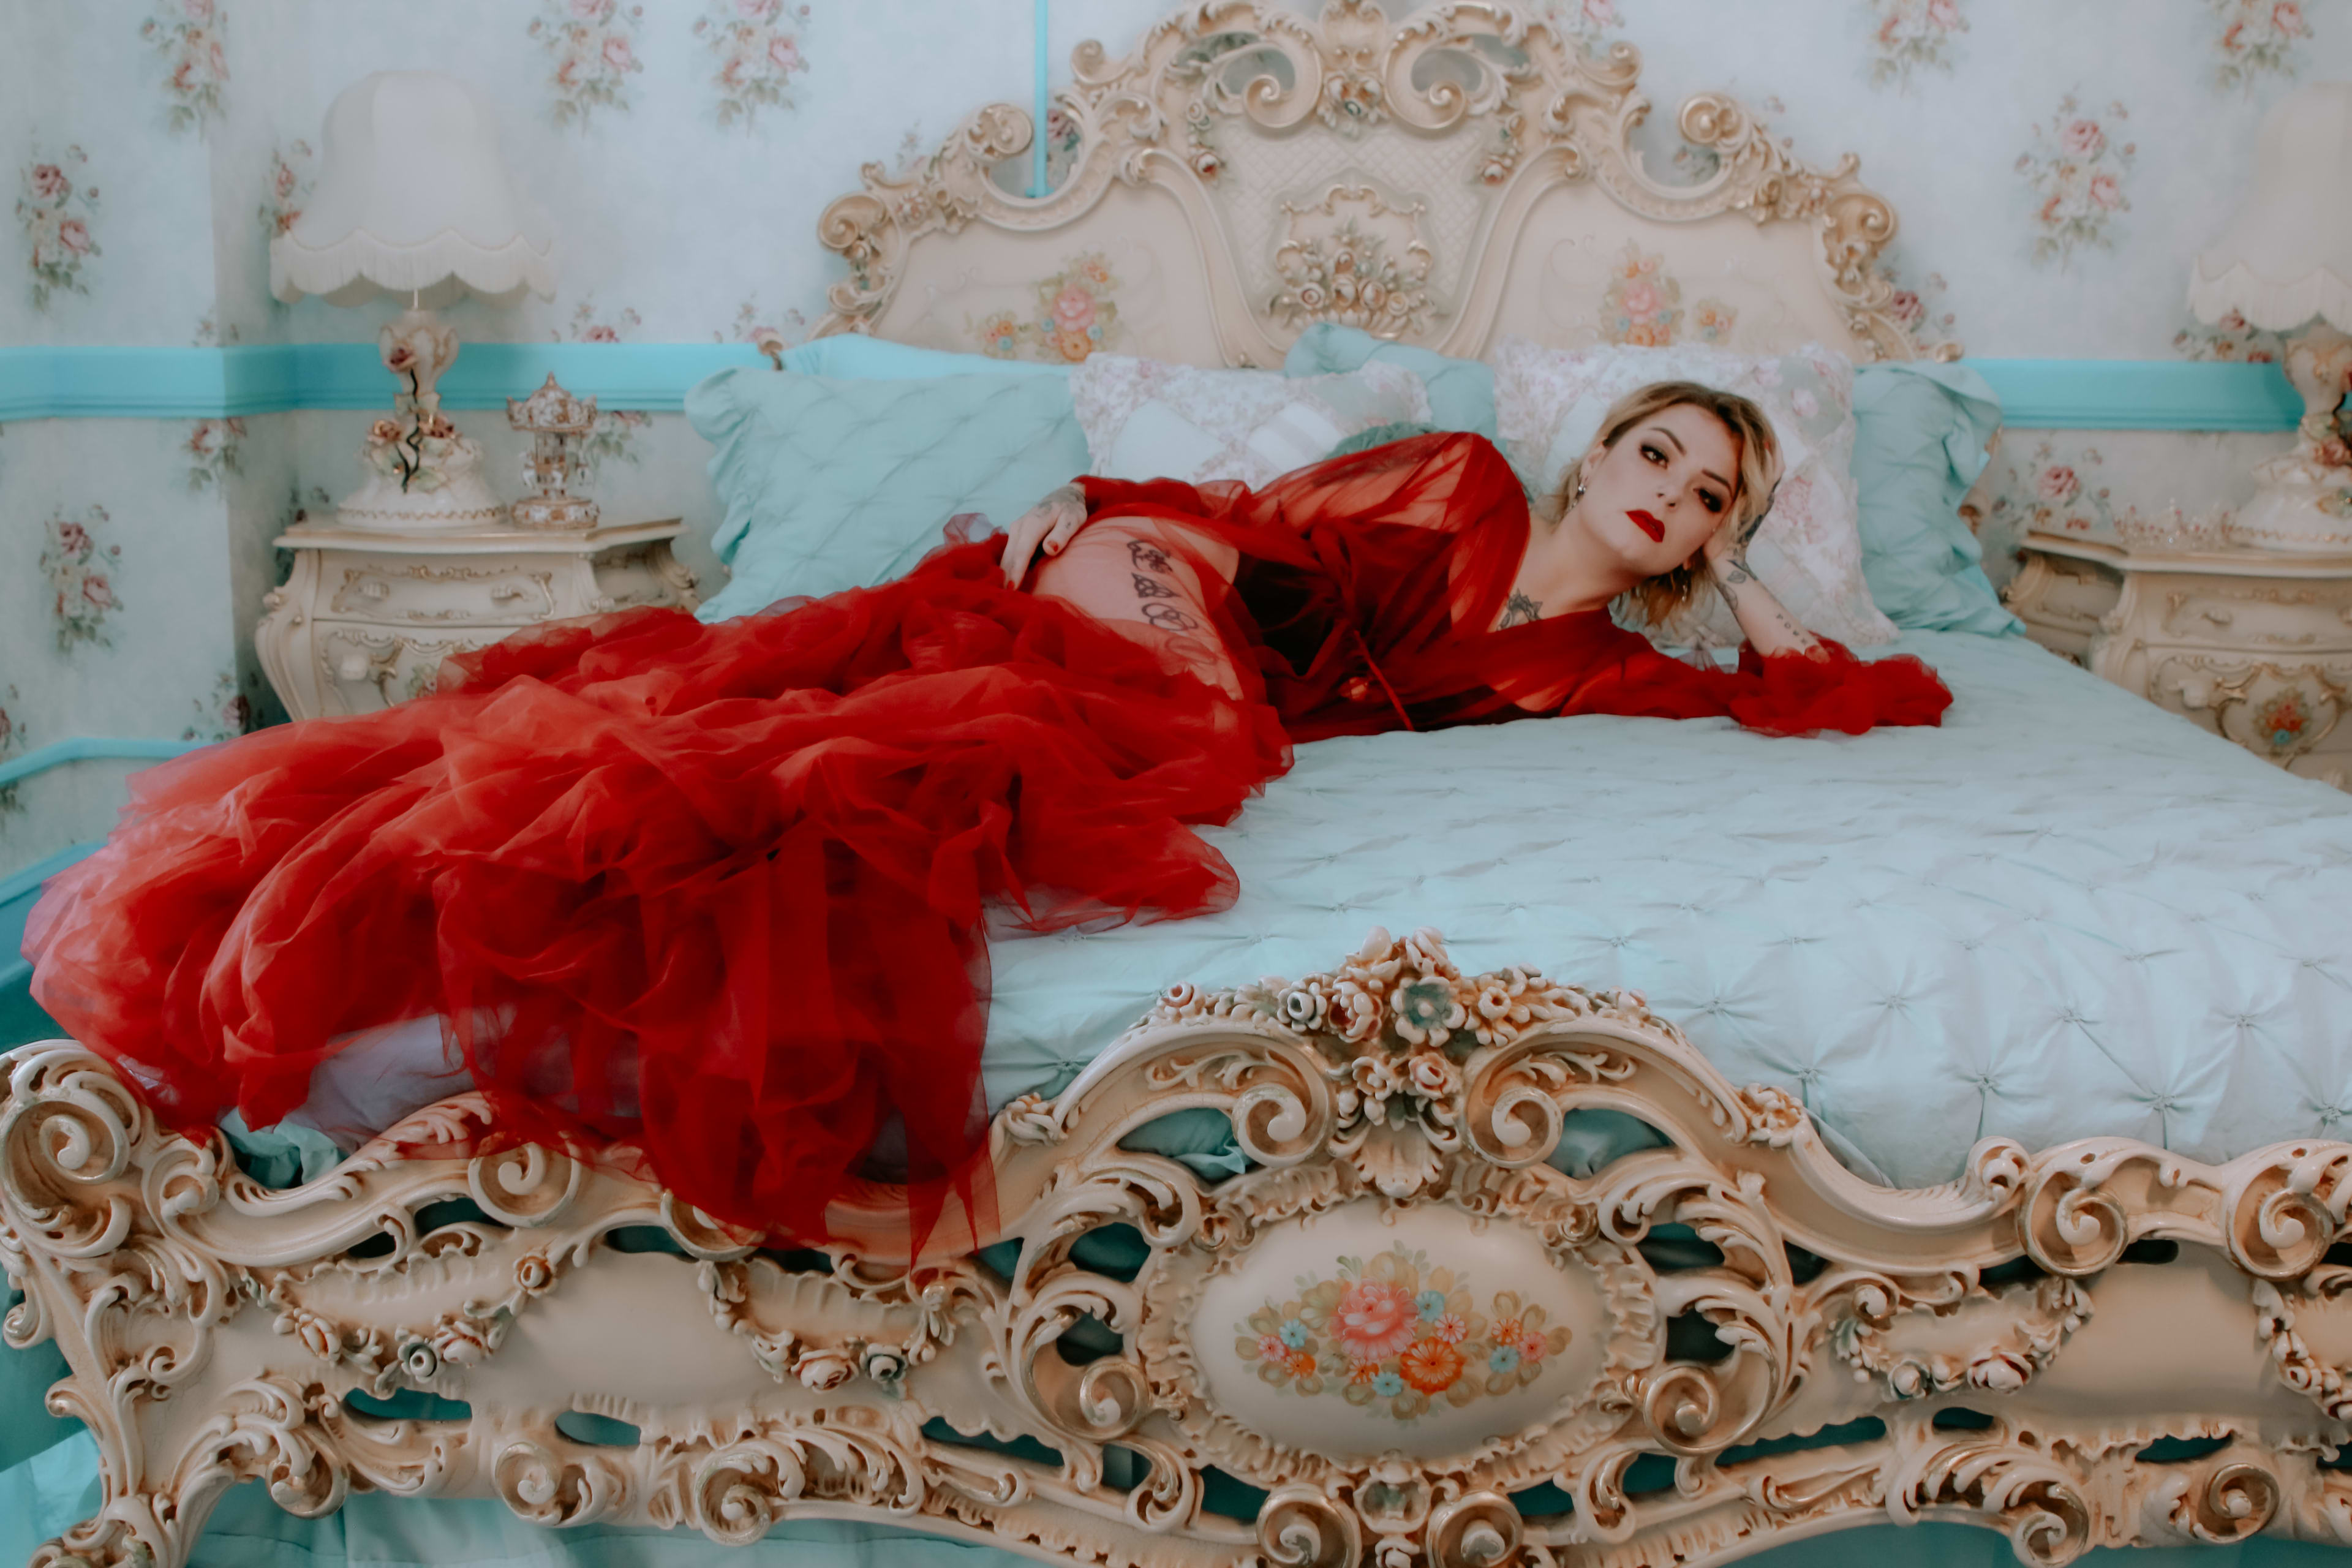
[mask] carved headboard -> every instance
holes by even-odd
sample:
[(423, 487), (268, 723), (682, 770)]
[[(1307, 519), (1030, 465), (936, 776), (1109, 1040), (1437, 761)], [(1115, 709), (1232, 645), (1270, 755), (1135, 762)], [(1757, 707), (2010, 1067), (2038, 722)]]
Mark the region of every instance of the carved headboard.
[(1390, 22), (1372, 0), (1328, 0), (1318, 21), (1249, 0), (1209, 0), (1163, 20), (1123, 59), (1090, 41), (1074, 52), (1075, 86), (1056, 99), (1048, 126), (1049, 193), (1024, 195), (1032, 117), (1009, 103), (984, 107), (928, 159), (897, 173), (866, 165), (863, 189), (827, 206), (819, 237), (849, 263), (818, 334), (855, 330), (927, 346), (1060, 363), (1105, 350), (1193, 363), (1274, 366), (1307, 324), (1329, 320), (1468, 358), (1507, 331), (1555, 343), (1698, 342), (1762, 352), (1820, 340), (1864, 361), (1958, 355), (1957, 343), (1915, 344), (1880, 259), (1897, 225), (1890, 204), (1858, 182), (1852, 154), (1826, 171), (1799, 163), (1734, 100), (1703, 92), (1682, 105), (1683, 184), (1651, 174), (1634, 140), (1648, 113), (1636, 49), (1619, 44), (1601, 58), (1504, 5), (1463, 0)]

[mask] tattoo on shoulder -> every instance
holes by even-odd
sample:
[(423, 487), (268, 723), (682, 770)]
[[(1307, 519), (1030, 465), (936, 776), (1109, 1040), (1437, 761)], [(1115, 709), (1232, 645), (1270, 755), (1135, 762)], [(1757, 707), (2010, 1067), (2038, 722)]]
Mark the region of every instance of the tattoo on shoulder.
[(1537, 621), (1542, 618), (1542, 605), (1526, 594), (1515, 590), (1509, 595), (1503, 614), (1497, 625), (1498, 629)]

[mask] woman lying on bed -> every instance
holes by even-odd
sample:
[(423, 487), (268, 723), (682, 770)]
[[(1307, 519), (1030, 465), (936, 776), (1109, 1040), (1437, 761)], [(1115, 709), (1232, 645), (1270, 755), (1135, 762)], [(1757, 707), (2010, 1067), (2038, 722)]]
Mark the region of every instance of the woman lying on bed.
[[(1265, 488), (1084, 480), (1019, 521), (1006, 543), (952, 541), (901, 580), (712, 626), (654, 608), (523, 633), (446, 667), (436, 693), (378, 713), (275, 727), (146, 772), (107, 846), (52, 882), (26, 928), (37, 1000), (79, 1040), (112, 1059), (170, 1125), (197, 1131), (234, 1108), (263, 1128), (305, 1103), (317, 1068), (363, 1030), (437, 1015), (513, 1135), (629, 1140), (681, 1197), (735, 1223), (813, 1238), (888, 1116), (904, 1118), (919, 1229), (985, 1143), (978, 1080), (988, 982), (983, 906), (1015, 928), (1186, 916), (1231, 905), (1232, 869), (1185, 825), (1228, 821), (1305, 739), (1562, 712), (1730, 717), (1776, 733), (1937, 721), (1949, 696), (1916, 659), (1863, 662), (1799, 629), (1745, 570), (1741, 550), (1767, 507), (1780, 464), (1769, 425), (1751, 403), (1678, 384), (1641, 392), (1618, 407), (1539, 527), (1501, 456), (1477, 437), (1431, 435), (1326, 461)], [(1738, 672), (1686, 667), (1610, 624), (1606, 605), (1622, 592), (1664, 608), (1706, 574), (1727, 596), (1751, 642)], [(1017, 584), (1042, 542), (1034, 593)]]

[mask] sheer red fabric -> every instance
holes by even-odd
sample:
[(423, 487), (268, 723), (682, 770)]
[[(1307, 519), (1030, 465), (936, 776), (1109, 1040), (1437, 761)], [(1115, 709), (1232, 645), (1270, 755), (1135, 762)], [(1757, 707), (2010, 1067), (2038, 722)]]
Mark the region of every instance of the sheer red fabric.
[(1233, 902), (1234, 873), (1190, 826), (1230, 820), (1304, 739), (1563, 711), (1729, 717), (1778, 732), (1935, 721), (1949, 697), (1916, 660), (1773, 658), (1720, 673), (1679, 665), (1593, 614), (1484, 633), (1507, 594), (1529, 527), (1523, 494), (1490, 445), (1438, 436), (1322, 464), (1265, 488), (1087, 482), (1097, 515), (1155, 516), (1241, 559), (1213, 612), (1255, 690), (1237, 702), (1067, 605), (1002, 587), (994, 543), (950, 542), (902, 580), (706, 627), (677, 611), (644, 610), (523, 635), (456, 662), (435, 694), (380, 713), (273, 728), (145, 772), (107, 846), (50, 883), (26, 928), (37, 1000), (79, 1039), (119, 1063), (168, 1123), (194, 1131), (234, 1107), (260, 1127), (295, 1108), (338, 1036), (420, 1014), (451, 1017), (477, 1081), (520, 1135), (552, 1142), (628, 1137), (680, 1196), (734, 1224), (814, 1238), (887, 1117), (905, 1120), (919, 1228), (984, 1146), (978, 1083), (988, 984), (982, 905), (1002, 899), (1032, 928), (1198, 914)]

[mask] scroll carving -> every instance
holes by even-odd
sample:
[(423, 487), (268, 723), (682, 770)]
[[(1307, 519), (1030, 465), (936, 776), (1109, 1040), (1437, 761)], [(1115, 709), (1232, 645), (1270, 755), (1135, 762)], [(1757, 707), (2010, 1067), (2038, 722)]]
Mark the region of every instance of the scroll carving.
[[(1162, 20), (1125, 57), (1082, 44), (1054, 113), (1075, 140), (1061, 183), (1045, 194), (1020, 194), (995, 168), (1028, 150), (1034, 129), (1024, 110), (1000, 102), (978, 111), (932, 155), (899, 174), (867, 164), (862, 190), (834, 201), (820, 219), (820, 239), (847, 264), (817, 331), (882, 331), (917, 247), (945, 244), (974, 224), (1013, 235), (1045, 233), (1082, 220), (1115, 188), (1156, 189), (1172, 195), (1205, 266), (1218, 355), (1228, 364), (1272, 364), (1306, 324), (1331, 320), (1456, 355), (1476, 356), (1496, 329), (1511, 258), (1542, 195), (1561, 184), (1590, 184), (1640, 218), (1684, 224), (1727, 214), (1811, 229), (1818, 287), (1858, 359), (1909, 359), (1916, 352), (1882, 258), (1898, 226), (1892, 205), (1859, 182), (1852, 155), (1823, 170), (1798, 162), (1749, 111), (1724, 94), (1700, 94), (1682, 105), (1676, 124), (1714, 171), (1697, 184), (1666, 185), (1645, 173), (1630, 140), (1651, 109), (1639, 91), (1640, 55), (1626, 44), (1593, 56), (1521, 8), (1468, 0), (1429, 5), (1392, 23), (1372, 0), (1327, 0), (1315, 20), (1257, 0), (1206, 0)], [(1369, 212), (1301, 234), (1300, 221), (1340, 193), (1317, 174), (1357, 167), (1386, 179), (1391, 164), (1355, 154), (1376, 141), (1448, 204), (1442, 233), (1424, 217), (1400, 236)], [(1371, 196), (1358, 180), (1349, 197), (1406, 216), (1415, 199)], [(1321, 195), (1269, 195), (1267, 181), (1309, 180)], [(1234, 169), (1291, 170), (1235, 184)], [(1328, 154), (1301, 154), (1310, 138), (1332, 143)], [(1261, 161), (1255, 149), (1278, 141), (1285, 151)], [(1936, 343), (1927, 352), (1956, 358), (1958, 343)]]
[[(102, 1507), (37, 1561), (179, 1564), (222, 1489), (254, 1478), (291, 1511), (330, 1512), (353, 1490), (496, 1499), (533, 1522), (652, 1524), (742, 1543), (805, 1509), (991, 1539), (1035, 1556), (1120, 1563), (1544, 1564), (1728, 1560), (1771, 1541), (1869, 1520), (1959, 1519), (2005, 1531), (2022, 1561), (2063, 1564), (2094, 1545), (2234, 1541), (2263, 1531), (2352, 1546), (2352, 1483), (2317, 1463), (2352, 1426), (2352, 1268), (2326, 1262), (2352, 1201), (2352, 1145), (2290, 1143), (2210, 1168), (2127, 1140), (2091, 1140), (2038, 1154), (1988, 1139), (1948, 1186), (1891, 1192), (1846, 1174), (1785, 1092), (1728, 1084), (1635, 993), (1580, 989), (1524, 967), (1468, 974), (1429, 931), (1372, 940), (1328, 973), (1212, 992), (1181, 983), (1067, 1090), (1007, 1106), (992, 1136), (999, 1226), (910, 1258), (896, 1194), (878, 1190), (836, 1205), (827, 1245), (782, 1252), (719, 1226), (613, 1163), (496, 1144), (478, 1097), (436, 1105), (305, 1188), (269, 1193), (239, 1173), (224, 1145), (166, 1133), (102, 1062), (63, 1041), (0, 1057), (0, 1261), (27, 1296), (5, 1323), (12, 1345), (58, 1340), (72, 1369), (51, 1405), (88, 1423), (106, 1458)], [(1245, 1168), (1220, 1178), (1124, 1145), (1145, 1121), (1203, 1107), (1230, 1119)], [(1575, 1177), (1550, 1163), (1569, 1118), (1593, 1109), (1637, 1116), (1664, 1140)], [(381, 1418), (365, 1403), (415, 1390), (467, 1403), (465, 1421)], [(628, 1423), (635, 1444), (585, 1444), (557, 1423), (570, 1410)], [(1265, 1494), (1253, 1520), (1213, 1511), (1213, 1470)], [(2221, 1442), (2186, 1461), (2164, 1458), (2166, 1437)], [(1124, 1235), (1133, 1271), (1103, 1261), (1108, 1235)]]

